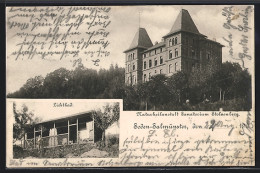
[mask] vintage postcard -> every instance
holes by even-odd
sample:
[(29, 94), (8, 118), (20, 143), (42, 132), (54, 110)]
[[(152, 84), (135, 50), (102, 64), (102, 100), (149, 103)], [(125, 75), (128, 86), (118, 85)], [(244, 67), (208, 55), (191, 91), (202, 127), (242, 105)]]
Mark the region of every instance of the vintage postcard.
[(182, 166), (255, 166), (255, 86), (254, 13), (254, 5), (147, 5), (145, 6), (22, 6), (17, 7), (13, 6), (6, 7), (6, 67), (7, 145), (6, 156), (8, 168), (35, 167), (150, 167), (161, 166), (169, 167)]

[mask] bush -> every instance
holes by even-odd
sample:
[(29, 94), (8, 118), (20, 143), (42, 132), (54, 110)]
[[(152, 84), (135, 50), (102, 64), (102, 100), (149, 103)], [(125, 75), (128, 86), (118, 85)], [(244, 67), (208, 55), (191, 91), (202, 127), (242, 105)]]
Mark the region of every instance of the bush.
[(119, 145), (119, 135), (109, 135), (107, 138), (107, 145), (110, 146), (117, 144)]
[(13, 158), (15, 159), (19, 158), (23, 158), (25, 154), (25, 153), (22, 147), (15, 145), (13, 147)]

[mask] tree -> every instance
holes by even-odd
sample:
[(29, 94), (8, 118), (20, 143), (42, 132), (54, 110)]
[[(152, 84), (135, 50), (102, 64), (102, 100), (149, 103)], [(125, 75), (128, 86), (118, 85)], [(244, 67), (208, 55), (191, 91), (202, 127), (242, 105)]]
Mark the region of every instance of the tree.
[(167, 84), (169, 88), (169, 90), (172, 96), (172, 99), (175, 103), (176, 101), (180, 103), (186, 98), (186, 95), (188, 91), (188, 78), (186, 74), (183, 72), (179, 71), (175, 74), (174, 74), (168, 79)]
[(34, 116), (33, 112), (29, 112), (29, 111), (28, 107), (24, 104), (22, 106), (21, 110), (19, 110), (18, 112), (16, 103), (14, 101), (13, 106), (13, 110), (15, 122), (13, 125), (13, 136), (14, 142), (17, 140), (21, 140), (24, 136), (26, 129), (30, 128), (36, 123), (40, 122), (41, 120), (41, 119), (37, 117), (34, 120)]
[(69, 78), (70, 71), (64, 68), (60, 68), (48, 74), (47, 75), (45, 79), (43, 84), (44, 90), (44, 95), (45, 97), (54, 98), (65, 98), (65, 94), (69, 91), (67, 91)]
[(105, 137), (105, 132), (107, 128), (111, 126), (114, 122), (118, 122), (120, 113), (120, 110), (119, 103), (117, 103), (113, 105), (106, 104), (108, 105), (104, 106), (104, 110), (103, 111), (101, 110), (100, 109), (93, 112), (93, 116), (95, 120), (97, 127), (101, 129), (102, 133), (102, 143), (104, 147), (105, 145), (106, 140)]
[(166, 85), (167, 78), (166, 76), (162, 74), (157, 74), (159, 75), (152, 76), (150, 80), (147, 84), (148, 94), (149, 102), (154, 105), (154, 109), (156, 105), (160, 105), (168, 103), (169, 99), (169, 93), (168, 89)]

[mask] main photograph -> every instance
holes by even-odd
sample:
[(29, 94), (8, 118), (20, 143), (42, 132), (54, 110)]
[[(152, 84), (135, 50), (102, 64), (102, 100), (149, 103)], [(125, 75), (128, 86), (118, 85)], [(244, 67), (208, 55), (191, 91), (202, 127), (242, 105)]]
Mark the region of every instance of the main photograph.
[(253, 6), (126, 6), (118, 7), (54, 7), (46, 9), (46, 7), (32, 7), (26, 10), (14, 7), (7, 9), (7, 98), (21, 98), (98, 99), (123, 99), (123, 110), (157, 110), (166, 111), (170, 110), (181, 111), (247, 111), (252, 110), (254, 69), (254, 35)]

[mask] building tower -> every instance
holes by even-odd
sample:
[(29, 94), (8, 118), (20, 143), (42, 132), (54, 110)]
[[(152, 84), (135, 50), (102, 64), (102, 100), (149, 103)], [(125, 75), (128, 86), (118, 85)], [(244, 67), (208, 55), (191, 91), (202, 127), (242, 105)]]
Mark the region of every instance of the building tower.
[(129, 48), (123, 52), (126, 54), (126, 58), (125, 78), (126, 84), (130, 85), (134, 85), (142, 82), (142, 71), (143, 65), (142, 56), (142, 52), (153, 45), (149, 36), (147, 32), (144, 28), (138, 28), (138, 31), (137, 31), (133, 40)]

